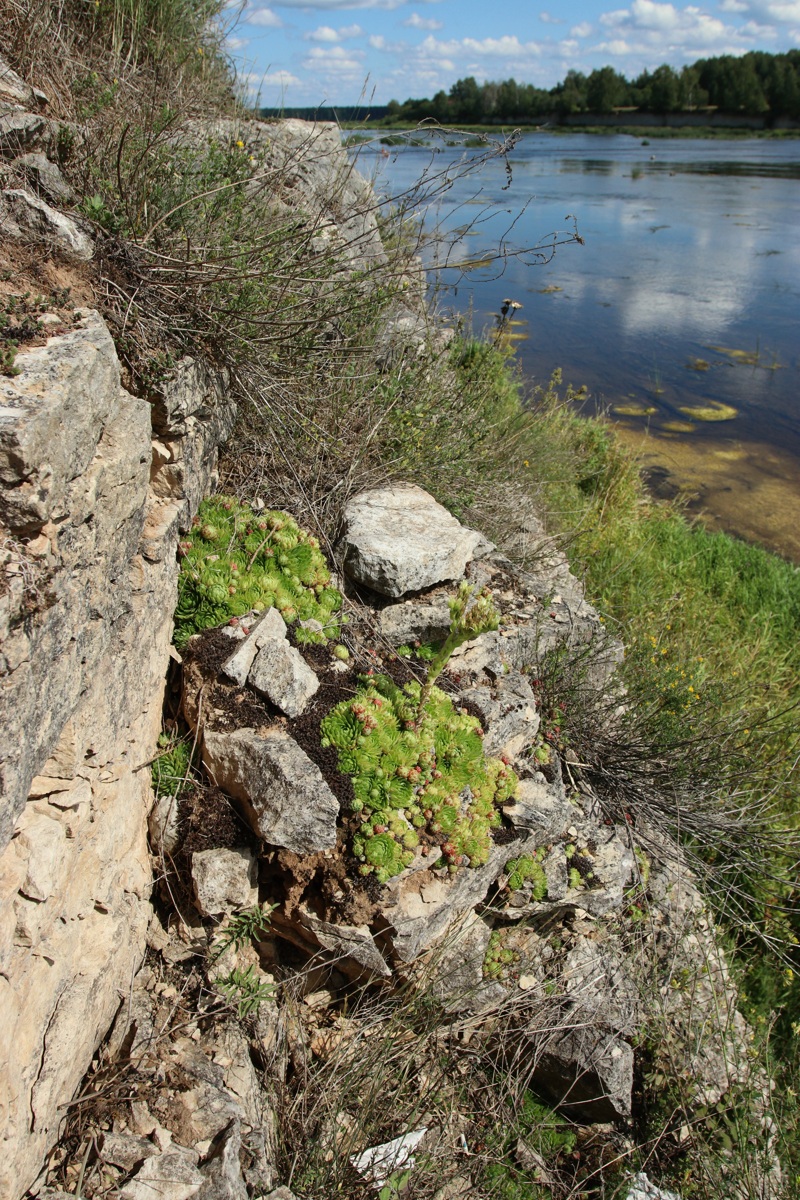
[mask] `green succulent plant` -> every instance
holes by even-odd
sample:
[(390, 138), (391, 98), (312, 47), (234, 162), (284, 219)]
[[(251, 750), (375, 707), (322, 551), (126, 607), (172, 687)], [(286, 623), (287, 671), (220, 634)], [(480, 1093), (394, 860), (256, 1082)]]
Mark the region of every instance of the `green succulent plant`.
[(194, 633), (222, 624), (249, 611), (277, 607), (287, 624), (314, 620), (323, 628), (298, 626), (298, 642), (310, 643), (338, 639), (341, 631), (341, 593), (330, 585), (330, 574), (316, 539), (300, 528), (289, 514), (265, 509), (259, 512), (229, 496), (219, 495), (203, 500), (187, 537), (178, 545), (182, 560), (175, 620), (174, 644), (181, 650)]
[(163, 747), (163, 752), (152, 762), (151, 775), (153, 789), (157, 798), (168, 795), (176, 796), (183, 790), (190, 778), (190, 769), (192, 750), (190, 743), (184, 740), (176, 740), (167, 734), (160, 734), (158, 741), (159, 747)]
[(504, 944), (510, 930), (496, 930), (491, 934), (483, 962), (482, 971), (484, 978), (500, 980), (504, 977), (509, 969), (519, 958), (518, 953)]
[(475, 638), (482, 633), (498, 629), (500, 618), (489, 590), (485, 588), (478, 592), (465, 581), (460, 584), (457, 594), (449, 602), (451, 620), (448, 636), (439, 648), (431, 654), (427, 678), (421, 693), (418, 708), (421, 717), (429, 698), (432, 687), (454, 651), (464, 643)]
[(352, 849), (362, 875), (373, 875), (383, 884), (410, 864), (419, 845), (454, 873), (465, 866), (476, 867), (487, 861), (491, 845), (491, 830), (500, 823), (499, 807), (514, 793), (518, 778), (506, 762), (484, 755), (481, 724), (464, 710), (456, 710), (449, 696), (433, 686), (420, 719), (420, 683), (412, 682), (401, 688), (386, 676), (362, 677), (356, 696), (337, 705), (321, 723), (322, 746), (337, 749), (339, 770), (352, 776), (354, 795), (352, 809), (363, 821), (352, 840)]
[(547, 880), (541, 862), (544, 852), (541, 848), (535, 855), (526, 855), (509, 861), (506, 866), (507, 884), (511, 891), (517, 891), (531, 884), (531, 898), (539, 902), (547, 896)]

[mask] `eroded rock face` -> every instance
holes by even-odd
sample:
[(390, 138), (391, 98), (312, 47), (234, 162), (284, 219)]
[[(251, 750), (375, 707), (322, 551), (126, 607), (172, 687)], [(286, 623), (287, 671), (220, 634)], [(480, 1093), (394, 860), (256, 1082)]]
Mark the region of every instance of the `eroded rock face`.
[(632, 1047), (620, 1038), (591, 1026), (567, 1030), (553, 1037), (537, 1060), (536, 1081), (561, 1107), (581, 1121), (611, 1121), (630, 1118), (634, 1060)]
[(433, 586), (443, 581), (459, 579), (477, 547), (484, 542), (482, 535), (461, 525), (449, 512), (422, 489), (413, 484), (397, 484), (363, 493), (350, 501), (345, 511), (345, 528), (341, 544), (345, 570), (352, 579), (383, 595), (395, 598)]
[(58, 806), (45, 798), (29, 803), (18, 833), (0, 859), (1, 963), (0, 988), (0, 1124), (3, 1139), (0, 1160), (0, 1194), (18, 1196), (23, 1181), (34, 1179), (45, 1153), (58, 1134), (62, 1116), (59, 1106), (76, 1091), (93, 1053), (112, 1020), (141, 958), (148, 921), (151, 877), (145, 830), (147, 779), (124, 771), (115, 781), (102, 783), (96, 770), (89, 780), (75, 780), (74, 806), (66, 807), (71, 793), (60, 791)]
[(70, 217), (54, 208), (41, 198), (24, 189), (9, 189), (0, 193), (0, 228), (7, 238), (30, 242), (47, 242), (66, 258), (79, 262), (90, 262), (94, 252), (94, 245), (90, 236)]
[(4, 57), (0, 55), (0, 102), (16, 105), (33, 107), (46, 106), (49, 102), (47, 95), (40, 90), (29, 85), (13, 70)]
[[(144, 952), (152, 877), (146, 838), (146, 816), (151, 799), (149, 769), (161, 723), (161, 705), (176, 593), (178, 531), (192, 518), (192, 505), (213, 483), (218, 441), (225, 423), (220, 413), (194, 419), (164, 452), (152, 439), (150, 404), (122, 390), (118, 362), (109, 332), (98, 314), (87, 309), (75, 329), (16, 357), (19, 374), (0, 383), (0, 517), (8, 532), (0, 565), (9, 588), (0, 590), (0, 1034), (1, 1194), (16, 1198), (34, 1179), (61, 1126), (63, 1104), (71, 1098), (121, 1002)], [(169, 489), (160, 488), (165, 465), (174, 471)]]
[(336, 845), (336, 822), (339, 812), (339, 804), (316, 766), (293, 739), (279, 728), (268, 729), (261, 733), (245, 728), (229, 733), (205, 731), (203, 742), (203, 761), (217, 785), (239, 801), (244, 815), (256, 835), (272, 846), (282, 846), (298, 854), (304, 855), (331, 848)]

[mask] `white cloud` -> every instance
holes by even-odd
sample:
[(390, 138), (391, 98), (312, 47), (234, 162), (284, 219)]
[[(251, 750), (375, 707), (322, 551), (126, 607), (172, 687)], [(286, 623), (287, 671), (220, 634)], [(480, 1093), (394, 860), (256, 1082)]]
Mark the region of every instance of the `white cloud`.
[(303, 35), (305, 39), (318, 42), (337, 43), (340, 37), (335, 30), (328, 26), (319, 26), (316, 30), (308, 32)]
[[(344, 9), (372, 9), (393, 10), (406, 4), (408, 0), (272, 0), (279, 7), (297, 9), (332, 11)], [(418, 0), (418, 2), (427, 3), (437, 2), (437, 0)]]
[(264, 8), (257, 8), (244, 12), (242, 19), (245, 23), (266, 28), (283, 28), (283, 22), (278, 14), (271, 9), (266, 7)]
[(679, 9), (671, 3), (660, 3), (655, 0), (633, 0), (629, 8), (615, 10), (601, 15), (600, 22), (613, 35), (593, 49), (613, 56), (643, 55), (660, 57), (663, 62), (670, 56), (698, 57), (705, 53), (721, 54), (740, 53), (748, 48), (746, 37), (736, 28), (692, 5)]
[(244, 92), (251, 102), (267, 102), (275, 97), (276, 92), (282, 98), (284, 92), (290, 87), (302, 87), (302, 82), (297, 76), (286, 70), (277, 70), (262, 74), (255, 72), (244, 73), (237, 77), (237, 86)]
[(792, 23), (800, 21), (800, 0), (722, 0), (719, 6), (720, 11), (742, 14), (746, 14), (756, 20), (759, 24)]
[(413, 29), (429, 31), (435, 31), (440, 30), (443, 26), (442, 22), (432, 19), (423, 18), (414, 11), (402, 24), (405, 26)]
[(314, 30), (303, 34), (304, 40), (326, 43), (334, 43), (351, 38), (361, 36), (364, 32), (359, 25), (355, 24), (337, 30), (329, 26), (323, 25)]
[(572, 37), (582, 38), (586, 38), (592, 33), (593, 27), (589, 22), (584, 21), (572, 27), (570, 33)]
[[(281, 87), (287, 87), (291, 85), (300, 85), (301, 81), (298, 77), (285, 70), (276, 70), (278, 71), (268, 72), (260, 77), (260, 82), (265, 85), (277, 85)], [(258, 78), (256, 75), (251, 78)]]
[(564, 19), (553, 16), (548, 12), (544, 11), (539, 13), (539, 19), (542, 23), (551, 24), (564, 24)]
[(340, 78), (363, 74), (364, 69), (362, 64), (363, 52), (359, 51), (348, 52), (341, 46), (326, 47), (316, 46), (310, 49), (308, 56), (303, 63), (304, 69), (325, 76)]
[(488, 37), (483, 39), (466, 38), (441, 41), (429, 36), (421, 44), (420, 49), (428, 58), (439, 54), (452, 58), (466, 55), (482, 57), (526, 59), (540, 55), (543, 47), (537, 42), (521, 43), (515, 35), (506, 35), (499, 38)]

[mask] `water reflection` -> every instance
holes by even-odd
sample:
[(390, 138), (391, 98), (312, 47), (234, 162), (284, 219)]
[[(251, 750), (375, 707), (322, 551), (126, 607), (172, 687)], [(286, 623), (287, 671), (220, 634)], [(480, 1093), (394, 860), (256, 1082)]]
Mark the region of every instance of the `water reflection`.
[[(528, 338), (515, 344), (517, 355), (527, 375), (544, 382), (557, 366), (575, 386), (586, 385), (597, 406), (634, 406), (623, 419), (632, 431), (648, 429), (664, 446), (693, 448), (687, 459), (696, 469), (724, 429), (742, 444), (761, 448), (748, 459), (748, 488), (737, 483), (738, 459), (714, 458), (717, 500), (725, 492), (718, 472), (728, 473), (726, 486), (753, 495), (760, 462), (773, 461), (763, 448), (772, 445), (780, 455), (780, 474), (800, 482), (800, 388), (797, 328), (800, 305), (800, 225), (797, 221), (800, 143), (793, 141), (714, 142), (667, 139), (643, 147), (636, 138), (532, 135), (516, 146), (510, 186), (500, 165), (484, 171), (479, 180), (457, 179), (427, 215), (446, 230), (462, 225), (453, 261), (476, 264), (470, 268), (436, 270), (437, 282), (457, 287), (449, 301), (460, 314), (470, 313), (477, 328), (491, 326), (505, 296), (523, 302)], [(549, 264), (538, 268), (513, 254), (513, 246), (533, 246), (551, 230), (569, 230), (565, 214), (575, 214), (584, 244), (561, 247)], [(420, 149), (410, 149), (379, 165), (386, 190), (403, 190), (430, 158)], [(479, 220), (465, 231), (464, 204), (496, 201), (499, 211), (476, 210)], [(713, 423), (687, 415), (720, 405), (737, 415)], [(504, 262), (488, 257), (505, 238), (509, 253)], [(773, 464), (764, 494), (774, 498), (777, 472)], [(439, 245), (439, 266), (447, 262)]]

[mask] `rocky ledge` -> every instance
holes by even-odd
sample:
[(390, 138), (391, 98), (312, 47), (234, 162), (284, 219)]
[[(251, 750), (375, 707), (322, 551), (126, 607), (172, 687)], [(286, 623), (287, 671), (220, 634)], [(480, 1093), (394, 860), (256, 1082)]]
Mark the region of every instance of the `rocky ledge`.
[[(482, 538), (463, 528), (420, 489), (401, 484), (355, 498), (346, 516), (340, 557), (353, 576), (341, 582), (350, 597), (345, 647), (301, 642), (274, 607), (193, 636), (185, 652), (182, 705), (207, 776), (179, 801), (163, 796), (151, 816), (151, 838), (162, 864), (167, 918), (155, 918), (148, 939), (168, 964), (203, 961), (211, 993), (229, 994), (234, 971), (247, 972), (249, 990), (263, 997), (251, 1035), (270, 1062), (260, 1087), (247, 1085), (265, 1111), (247, 1116), (221, 1076), (212, 1083), (222, 1096), (213, 1122), (195, 1115), (197, 1087), (178, 1080), (205, 1077), (203, 1063), (229, 1060), (219, 1041), (243, 1035), (199, 1033), (196, 1043), (172, 1042), (169, 1054), (180, 1060), (164, 1111), (140, 1105), (118, 1129), (129, 1158), (146, 1138), (145, 1153), (122, 1194), (134, 1197), (165, 1156), (159, 1126), (171, 1131), (170, 1155), (201, 1149), (201, 1159), (179, 1164), (199, 1185), (208, 1165), (239, 1154), (239, 1173), (223, 1196), (245, 1196), (256, 1176), (271, 1187), (278, 1177), (269, 1142), (268, 1100), (291, 1065), (293, 1038), (322, 1059), (338, 1039), (352, 989), (415, 989), (435, 998), (452, 1030), (492, 1030), (500, 1018), (512, 1022), (518, 1067), (541, 1092), (582, 1125), (625, 1124), (630, 1117), (637, 1045), (651, 1020), (653, 1000), (687, 1056), (699, 1103), (713, 1103), (748, 1071), (741, 1017), (720, 1025), (714, 1014), (731, 1010), (735, 995), (708, 914), (677, 849), (650, 833), (646, 855), (630, 825), (607, 814), (564, 743), (538, 676), (553, 647), (590, 655), (594, 683), (612, 689), (620, 651), (561, 563), (562, 592), (542, 592), (541, 578), (520, 570)], [(424, 640), (442, 641), (454, 620), (448, 601), (464, 578), (475, 589), (492, 589), (500, 624), (458, 647), (437, 683), (453, 707), (480, 724), (483, 745), (517, 780), (502, 804), (486, 855), (453, 863), (447, 833), (421, 821), (413, 851), (383, 882), (355, 850), (363, 815), (350, 779), (320, 730), (327, 717), (370, 679), (387, 677), (398, 689), (425, 678)], [(386, 578), (414, 579), (418, 522), (449, 546), (466, 546), (463, 558), (429, 556), (420, 588), (386, 597)], [(136, 978), (133, 995), (151, 1029), (160, 991), (149, 966)], [(242, 913), (261, 915), (256, 938), (237, 943), (224, 931), (241, 927)], [(294, 1008), (291, 978), (302, 980), (309, 1004)], [(141, 1035), (120, 1017), (117, 1042)], [(692, 980), (691, 1006), (676, 980)]]

